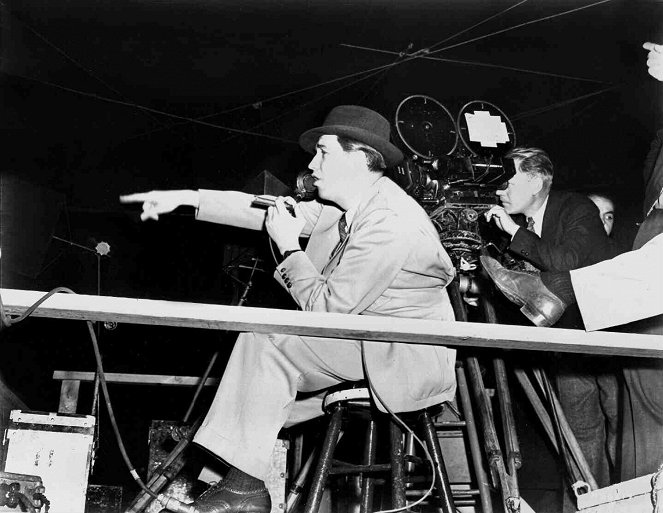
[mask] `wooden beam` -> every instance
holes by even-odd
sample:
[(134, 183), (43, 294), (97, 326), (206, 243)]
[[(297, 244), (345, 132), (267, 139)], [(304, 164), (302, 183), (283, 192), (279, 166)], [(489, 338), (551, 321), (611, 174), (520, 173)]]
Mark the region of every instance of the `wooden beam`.
[[(32, 315), (38, 317), (169, 326), (267, 333), (273, 333), (452, 346), (464, 346), (527, 350), (533, 350), (648, 357), (663, 357), (662, 336), (606, 332), (588, 332), (574, 330), (493, 324), (412, 319), (391, 317), (365, 316), (246, 307), (115, 297), (82, 295), (59, 293), (46, 300)], [(0, 294), (8, 314), (21, 314), (43, 296), (45, 292), (11, 289), (0, 289)]]
[[(194, 376), (161, 375), (145, 374), (122, 373), (104, 373), (105, 377), (107, 383), (122, 384), (140, 384), (153, 385), (176, 386), (197, 386), (201, 378)], [(88, 382), (94, 381), (95, 377), (95, 372), (67, 371), (57, 370), (53, 372), (53, 380)], [(208, 378), (203, 386), (209, 386), (218, 385), (220, 379), (216, 378)]]

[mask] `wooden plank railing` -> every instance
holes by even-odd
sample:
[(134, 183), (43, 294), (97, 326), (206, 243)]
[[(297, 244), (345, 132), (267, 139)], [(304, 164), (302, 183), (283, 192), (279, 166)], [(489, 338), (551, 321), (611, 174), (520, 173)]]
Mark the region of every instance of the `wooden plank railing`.
[[(588, 332), (577, 330), (523, 326), (352, 315), (247, 307), (115, 297), (58, 293), (47, 300), (32, 314), (37, 317), (184, 327), (238, 331), (247, 331), (381, 341), (441, 345), (456, 347), (468, 346), (526, 350), (570, 352), (593, 354), (656, 357), (663, 357), (663, 337), (656, 335), (645, 335), (610, 332)], [(0, 289), (0, 294), (7, 314), (21, 314), (43, 296), (45, 292), (11, 289)]]

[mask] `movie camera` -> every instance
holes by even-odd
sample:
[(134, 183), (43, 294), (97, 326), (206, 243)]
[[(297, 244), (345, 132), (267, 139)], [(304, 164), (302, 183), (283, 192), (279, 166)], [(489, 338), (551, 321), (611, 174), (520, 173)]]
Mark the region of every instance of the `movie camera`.
[(423, 95), (414, 95), (406, 98), (399, 104), (395, 116), (395, 126), (404, 145), (411, 152), (400, 165), (390, 171), (390, 176), (427, 211), (439, 234), (441, 241), (459, 271), (471, 271), (476, 269), (479, 250), (483, 244), (480, 215), (499, 202), (496, 194), (516, 172), (513, 161), (503, 156), (515, 146), (515, 134), (511, 122), (499, 108), (485, 101), (472, 101), (463, 106), (455, 120), (447, 108), (433, 98)]

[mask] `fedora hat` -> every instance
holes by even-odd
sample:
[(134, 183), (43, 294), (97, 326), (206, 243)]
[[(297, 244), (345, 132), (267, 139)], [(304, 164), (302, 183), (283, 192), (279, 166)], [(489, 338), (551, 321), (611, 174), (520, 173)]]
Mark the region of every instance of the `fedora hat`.
[(365, 107), (353, 105), (343, 105), (333, 108), (326, 118), (322, 126), (308, 130), (301, 135), (299, 141), (301, 148), (310, 153), (315, 153), (315, 147), (321, 135), (333, 135), (350, 138), (366, 144), (381, 153), (388, 167), (395, 165), (403, 159), (403, 152), (390, 142), (390, 124), (388, 120), (378, 113)]

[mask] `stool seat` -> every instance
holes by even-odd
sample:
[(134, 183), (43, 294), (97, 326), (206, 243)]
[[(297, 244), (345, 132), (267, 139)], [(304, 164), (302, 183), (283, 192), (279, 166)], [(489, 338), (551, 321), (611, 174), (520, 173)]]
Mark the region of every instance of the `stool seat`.
[(326, 414), (330, 412), (330, 407), (339, 402), (345, 402), (349, 404), (371, 406), (371, 396), (368, 387), (362, 386), (345, 388), (327, 393), (324, 398), (322, 407)]

